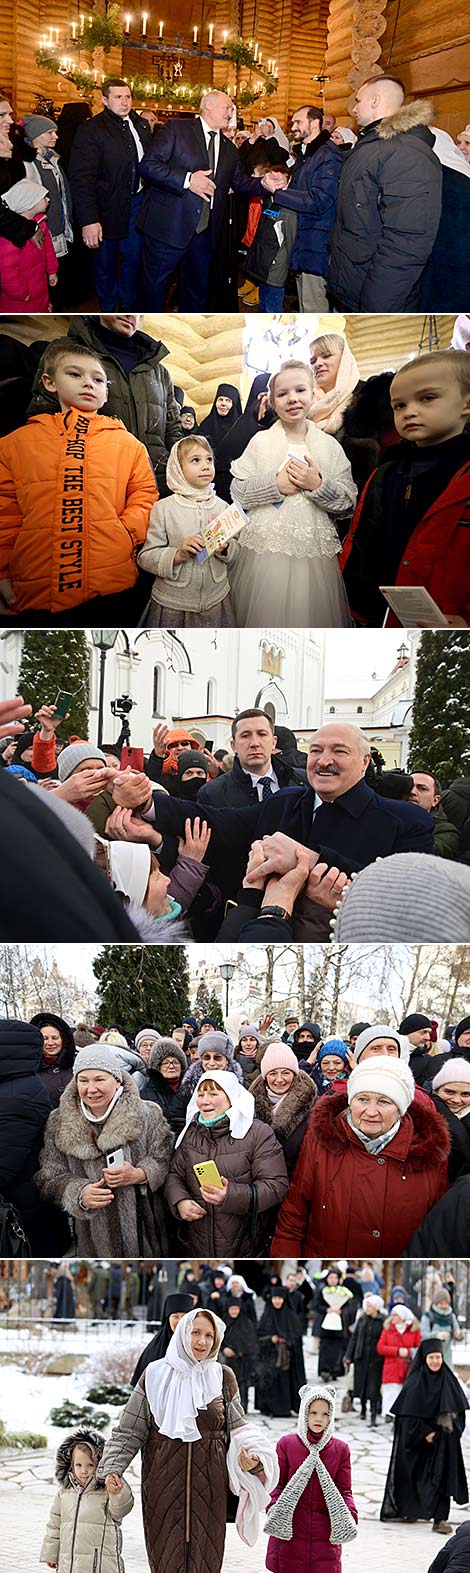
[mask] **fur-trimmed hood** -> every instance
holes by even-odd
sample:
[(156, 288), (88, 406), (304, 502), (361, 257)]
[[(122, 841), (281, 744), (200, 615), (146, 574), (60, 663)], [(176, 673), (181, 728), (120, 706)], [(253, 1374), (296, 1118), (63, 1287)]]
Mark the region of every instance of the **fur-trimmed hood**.
[[(450, 1137), (445, 1121), (430, 1105), (414, 1100), (401, 1122), (400, 1130), (386, 1149), (388, 1158), (394, 1158), (401, 1162), (406, 1161), (408, 1172), (415, 1173), (433, 1170), (448, 1157), (450, 1150)], [(328, 1153), (339, 1157), (348, 1144), (361, 1147), (361, 1143), (349, 1126), (345, 1118), (348, 1106), (347, 1096), (342, 1092), (320, 1098), (313, 1113), (310, 1128), (313, 1136)]]
[(250, 1090), (255, 1100), (256, 1117), (268, 1124), (281, 1142), (289, 1137), (313, 1107), (317, 1094), (315, 1084), (306, 1072), (300, 1070), (289, 1090), (278, 1105), (272, 1105), (267, 1095), (266, 1082), (261, 1074), (251, 1083)]
[(84, 1162), (96, 1158), (97, 1149), (104, 1154), (137, 1139), (144, 1133), (147, 1105), (142, 1104), (139, 1091), (128, 1072), (122, 1071), (123, 1092), (107, 1120), (101, 1126), (89, 1123), (82, 1114), (76, 1082), (71, 1082), (62, 1095), (58, 1109), (51, 1114), (49, 1124), (53, 1125), (54, 1141), (58, 1151)]
[(56, 1456), (56, 1466), (55, 1477), (60, 1485), (66, 1485), (70, 1473), (72, 1469), (72, 1455), (76, 1446), (85, 1446), (94, 1450), (98, 1464), (104, 1451), (105, 1443), (105, 1438), (91, 1426), (81, 1426), (67, 1436), (59, 1445)]
[(391, 140), (400, 133), (407, 132), (422, 126), (427, 127), (431, 125), (436, 117), (432, 100), (422, 99), (416, 99), (404, 105), (392, 115), (382, 119), (377, 129), (377, 134), (381, 140)]

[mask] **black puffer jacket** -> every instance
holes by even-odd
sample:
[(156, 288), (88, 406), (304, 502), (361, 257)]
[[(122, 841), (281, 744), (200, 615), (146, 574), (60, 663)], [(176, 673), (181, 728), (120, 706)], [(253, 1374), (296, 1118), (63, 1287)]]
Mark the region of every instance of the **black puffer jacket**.
[[(164, 343), (139, 330), (133, 337), (132, 344), (141, 350), (141, 357), (128, 375), (95, 330), (95, 323), (99, 324), (99, 319), (88, 316), (71, 316), (68, 335), (74, 341), (85, 345), (97, 353), (105, 368), (109, 384), (107, 401), (102, 414), (120, 417), (129, 432), (145, 444), (157, 476), (164, 476), (170, 447), (184, 436), (170, 374), (162, 362), (168, 353)], [(33, 396), (29, 411), (30, 415), (47, 411), (54, 412), (58, 407), (57, 401), (44, 390), (41, 380), (43, 364), (41, 359), (33, 385)]]
[(25, 1022), (1, 1019), (0, 1024), (0, 1192), (4, 1199), (13, 1203), (19, 1211), (24, 1230), (31, 1244), (32, 1254), (44, 1255), (44, 1245), (40, 1238), (42, 1204), (32, 1178), (37, 1170), (44, 1129), (51, 1110), (51, 1101), (38, 1073), (43, 1051), (43, 1040), (38, 1028)]
[(180, 1082), (180, 1087), (174, 1091), (166, 1078), (161, 1074), (160, 1067), (163, 1060), (171, 1055), (179, 1061), (182, 1077), (187, 1069), (187, 1061), (185, 1053), (172, 1038), (163, 1038), (151, 1049), (148, 1065), (148, 1075), (146, 1084), (141, 1093), (142, 1100), (158, 1103), (167, 1121), (175, 1135), (179, 1134), (185, 1123), (186, 1110), (191, 1094), (190, 1088), (182, 1089)]
[[(128, 235), (134, 167), (131, 147), (122, 118), (106, 106), (101, 113), (78, 127), (72, 146), (68, 174), (76, 216), (80, 226), (101, 222), (104, 239), (120, 240)], [(149, 151), (152, 141), (152, 136), (148, 123), (132, 110), (129, 117), (137, 132), (145, 153)]]
[(470, 1255), (470, 1175), (465, 1175), (456, 1181), (430, 1210), (409, 1241), (403, 1253), (404, 1258), (414, 1260), (420, 1258), (457, 1258)]
[[(244, 771), (236, 755), (232, 768), (215, 779), (204, 784), (197, 796), (197, 804), (222, 808), (227, 807), (234, 808), (255, 805), (259, 802), (257, 787), (252, 786), (251, 775)], [(272, 755), (272, 765), (280, 788), (307, 784), (305, 771), (286, 765), (279, 755)]]
[(470, 1523), (461, 1523), (455, 1533), (440, 1550), (430, 1566), (428, 1573), (467, 1573), (470, 1565)]
[(429, 257), (438, 231), (441, 211), (442, 169), (433, 149), (434, 138), (428, 127), (433, 117), (433, 105), (426, 100), (417, 100), (405, 105), (393, 115), (366, 127), (344, 163), (340, 181), (336, 223), (331, 236), (328, 285), (336, 301), (350, 312), (403, 312), (419, 306), (420, 279)]
[(62, 1038), (62, 1049), (56, 1060), (50, 1060), (43, 1054), (39, 1069), (40, 1078), (49, 1096), (52, 1107), (57, 1108), (61, 1095), (72, 1078), (72, 1069), (76, 1053), (76, 1045), (71, 1027), (61, 1018), (48, 1012), (40, 1012), (31, 1018), (31, 1024), (39, 1029), (49, 1025), (57, 1029)]

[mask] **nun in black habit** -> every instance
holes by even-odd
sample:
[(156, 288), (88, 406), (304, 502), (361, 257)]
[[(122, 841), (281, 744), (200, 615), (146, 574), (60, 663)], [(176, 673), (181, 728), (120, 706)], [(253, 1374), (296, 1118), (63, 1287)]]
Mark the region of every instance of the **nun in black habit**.
[(433, 1521), (433, 1529), (439, 1533), (450, 1534), (452, 1526), (448, 1522), (451, 1498), (462, 1505), (468, 1501), (468, 1487), (460, 1439), (465, 1428), (465, 1412), (470, 1406), (460, 1382), (443, 1360), (442, 1343), (438, 1338), (428, 1338), (422, 1342), (414, 1358), (411, 1369), (391, 1410), (395, 1418), (393, 1445), (380, 1517), (385, 1522), (394, 1519), (415, 1521), (421, 1519)]
[(230, 1295), (227, 1299), (224, 1316), (227, 1326), (221, 1349), (221, 1356), (223, 1363), (229, 1366), (236, 1376), (242, 1406), (246, 1413), (248, 1405), (248, 1392), (250, 1384), (254, 1379), (258, 1343), (256, 1327), (245, 1311), (241, 1298)]
[[(236, 387), (230, 384), (222, 383), (218, 386), (213, 404), (209, 413), (199, 425), (199, 434), (205, 436), (213, 451), (217, 470), (217, 460), (219, 446), (226, 435), (242, 415), (242, 408), (240, 395)], [(224, 407), (230, 401), (229, 408)], [(222, 408), (217, 407), (222, 403)]]
[(181, 1317), (194, 1308), (194, 1300), (190, 1294), (182, 1293), (175, 1293), (167, 1296), (164, 1306), (161, 1326), (152, 1339), (145, 1347), (138, 1361), (132, 1376), (130, 1385), (134, 1388), (148, 1365), (157, 1360), (163, 1359), (176, 1327)]
[(265, 402), (264, 397), (268, 387), (270, 376), (269, 372), (262, 372), (254, 378), (244, 411), (220, 440), (217, 448), (215, 486), (217, 495), (225, 499), (227, 503), (231, 503), (231, 464), (242, 455), (254, 435), (259, 431), (267, 430), (276, 420), (275, 412), (269, 408), (262, 414)]
[(286, 1417), (299, 1412), (299, 1391), (306, 1381), (302, 1347), (301, 1324), (290, 1303), (287, 1289), (281, 1285), (274, 1287), (258, 1326), (259, 1351), (257, 1395), (257, 1405), (262, 1413), (276, 1417)]

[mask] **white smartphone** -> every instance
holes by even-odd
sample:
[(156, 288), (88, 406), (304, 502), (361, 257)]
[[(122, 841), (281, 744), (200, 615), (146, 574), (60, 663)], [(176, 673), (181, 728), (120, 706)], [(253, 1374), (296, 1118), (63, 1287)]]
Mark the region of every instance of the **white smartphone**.
[(111, 1152), (106, 1154), (106, 1166), (111, 1169), (117, 1169), (124, 1166), (125, 1160), (124, 1152), (122, 1148), (118, 1148)]

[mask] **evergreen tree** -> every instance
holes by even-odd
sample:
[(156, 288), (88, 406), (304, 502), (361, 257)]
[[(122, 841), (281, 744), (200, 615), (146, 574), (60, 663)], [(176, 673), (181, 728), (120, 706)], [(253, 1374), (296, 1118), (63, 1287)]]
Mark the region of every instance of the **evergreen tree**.
[(98, 984), (98, 1020), (105, 1026), (116, 1025), (126, 1032), (134, 1034), (144, 1025), (154, 1024), (164, 1035), (170, 1035), (174, 1025), (180, 1023), (183, 1015), (189, 1008), (189, 974), (185, 949), (181, 946), (166, 945), (161, 947), (150, 946), (109, 944), (104, 946), (93, 962), (93, 968)]
[(89, 718), (89, 651), (84, 630), (46, 631), (47, 630), (27, 631), (24, 635), (18, 690), (26, 702), (32, 705), (34, 714), (43, 703), (54, 703), (60, 690), (73, 695), (68, 721), (61, 721), (58, 729), (59, 735), (67, 741), (71, 734), (88, 738)]
[(209, 1014), (209, 991), (205, 979), (202, 979), (198, 986), (195, 1002), (195, 1013), (200, 1020)]
[(208, 1004), (208, 1008), (206, 1014), (214, 1020), (217, 1030), (221, 1031), (225, 1030), (223, 1015), (220, 1002), (216, 994), (213, 992), (209, 995)]
[(470, 642), (467, 630), (449, 629), (423, 632), (417, 659), (415, 689), (408, 766), (410, 770), (426, 769), (436, 776), (444, 786), (457, 777), (470, 774), (470, 742), (468, 726), (468, 713), (470, 682)]

